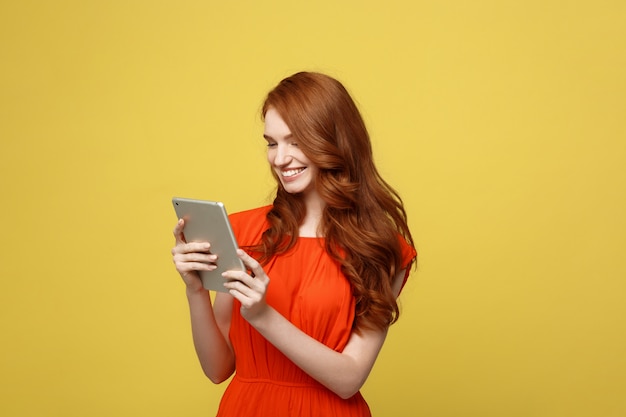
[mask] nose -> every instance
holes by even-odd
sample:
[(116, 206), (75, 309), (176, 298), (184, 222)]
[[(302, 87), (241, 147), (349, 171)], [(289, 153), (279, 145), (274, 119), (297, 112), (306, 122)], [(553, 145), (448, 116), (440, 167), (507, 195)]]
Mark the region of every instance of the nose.
[(274, 165), (279, 166), (285, 166), (289, 164), (293, 159), (289, 151), (289, 147), (282, 144), (278, 144), (275, 149), (275, 152), (273, 160)]

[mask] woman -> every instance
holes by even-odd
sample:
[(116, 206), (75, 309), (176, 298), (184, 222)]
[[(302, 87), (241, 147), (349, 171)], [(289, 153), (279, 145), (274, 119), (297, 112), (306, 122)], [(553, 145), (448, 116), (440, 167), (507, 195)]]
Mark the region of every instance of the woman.
[(221, 401), (217, 416), (370, 416), (370, 411), (359, 391), (371, 370), (385, 339), (389, 326), (397, 320), (399, 312), (396, 300), (406, 280), (416, 254), (400, 197), (380, 176), (375, 167), (369, 137), (357, 107), (341, 83), (323, 74), (302, 72), (286, 78), (268, 94), (262, 110), (268, 161), (278, 185), (273, 205), (234, 214), (229, 216), (240, 247), (239, 255), (249, 272), (229, 271), (225, 273), (227, 293), (217, 292), (213, 304), (209, 292), (203, 289), (197, 271), (214, 269), (218, 258), (210, 253), (210, 243), (186, 243), (183, 236), (184, 221), (179, 221), (174, 231), (176, 245), (172, 250), (174, 262), (186, 285), (195, 348), (205, 374), (216, 384), (235, 374)]

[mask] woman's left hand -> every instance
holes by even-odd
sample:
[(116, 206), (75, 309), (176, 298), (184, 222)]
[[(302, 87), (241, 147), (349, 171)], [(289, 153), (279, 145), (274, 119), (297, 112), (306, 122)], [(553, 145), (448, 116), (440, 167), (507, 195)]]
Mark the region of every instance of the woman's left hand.
[(241, 302), (241, 313), (244, 318), (250, 322), (254, 319), (259, 317), (269, 309), (265, 299), (266, 293), (270, 280), (260, 264), (243, 250), (238, 249), (237, 253), (240, 258), (253, 275), (248, 274), (246, 271), (227, 271), (222, 274), (227, 280), (224, 285), (232, 296)]

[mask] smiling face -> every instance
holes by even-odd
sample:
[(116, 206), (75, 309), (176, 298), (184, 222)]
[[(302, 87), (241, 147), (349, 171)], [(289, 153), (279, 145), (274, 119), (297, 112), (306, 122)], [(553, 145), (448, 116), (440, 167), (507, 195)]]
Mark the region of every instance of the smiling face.
[(315, 187), (315, 179), (317, 172), (317, 167), (311, 163), (299, 146), (297, 138), (293, 137), (291, 131), (277, 111), (273, 108), (269, 108), (264, 116), (265, 122), (264, 137), (268, 145), (267, 157), (270, 164), (280, 181), (285, 190), (290, 194), (301, 193), (306, 195), (316, 194)]

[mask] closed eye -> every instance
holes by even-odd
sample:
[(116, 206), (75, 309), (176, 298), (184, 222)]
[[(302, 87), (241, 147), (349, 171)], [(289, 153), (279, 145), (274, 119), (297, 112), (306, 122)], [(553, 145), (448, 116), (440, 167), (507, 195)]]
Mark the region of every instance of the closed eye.
[(264, 134), (264, 139), (265, 139), (267, 143), (267, 147), (270, 148), (276, 146), (276, 141), (270, 137), (265, 135)]

